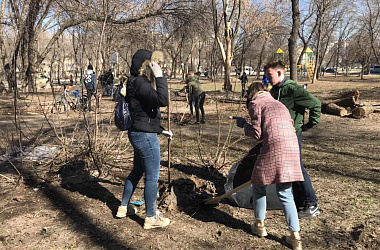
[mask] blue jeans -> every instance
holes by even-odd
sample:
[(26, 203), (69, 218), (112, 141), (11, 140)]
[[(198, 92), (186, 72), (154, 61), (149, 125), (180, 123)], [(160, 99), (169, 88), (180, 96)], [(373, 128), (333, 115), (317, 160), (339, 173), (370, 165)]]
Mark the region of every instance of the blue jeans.
[(297, 207), (311, 206), (315, 206), (317, 203), (317, 198), (314, 190), (312, 184), (311, 180), (309, 176), (304, 167), (302, 157), (302, 147), (301, 143), (302, 139), (302, 134), (301, 132), (298, 136), (298, 140), (300, 152), (300, 161), (302, 173), (304, 178), (304, 182), (294, 182), (293, 185), (293, 191)]
[(125, 206), (129, 204), (132, 195), (139, 181), (145, 172), (145, 183), (144, 194), (146, 209), (146, 216), (151, 217), (156, 215), (156, 206), (159, 174), (160, 168), (160, 144), (156, 133), (150, 133), (133, 131), (129, 131), (128, 136), (131, 143), (134, 149), (134, 159), (133, 168), (126, 180), (121, 205)]
[[(283, 211), (287, 222), (288, 228), (291, 231), (300, 231), (299, 221), (298, 216), (297, 210), (294, 201), (292, 191), (292, 183), (279, 183), (275, 185), (278, 197), (281, 202)], [(255, 217), (258, 220), (265, 220), (266, 210), (266, 185), (257, 185), (253, 184), (253, 201)]]

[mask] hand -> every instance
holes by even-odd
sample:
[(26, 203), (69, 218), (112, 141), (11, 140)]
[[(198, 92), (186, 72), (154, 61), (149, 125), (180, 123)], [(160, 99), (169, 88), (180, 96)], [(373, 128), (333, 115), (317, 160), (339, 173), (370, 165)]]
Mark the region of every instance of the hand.
[(171, 130), (170, 131), (166, 130), (163, 130), (162, 133), (164, 136), (168, 137), (169, 140), (172, 140), (173, 138), (173, 134)]
[(309, 122), (309, 123), (302, 125), (301, 129), (302, 129), (303, 132), (305, 132), (312, 128), (313, 126), (313, 124)]
[(244, 128), (244, 125), (248, 123), (247, 122), (245, 118), (239, 117), (234, 118), (236, 119), (236, 123), (238, 127), (243, 128)]
[(153, 73), (156, 78), (159, 77), (163, 77), (163, 75), (161, 67), (155, 62), (151, 62), (150, 61), (149, 66), (151, 69)]

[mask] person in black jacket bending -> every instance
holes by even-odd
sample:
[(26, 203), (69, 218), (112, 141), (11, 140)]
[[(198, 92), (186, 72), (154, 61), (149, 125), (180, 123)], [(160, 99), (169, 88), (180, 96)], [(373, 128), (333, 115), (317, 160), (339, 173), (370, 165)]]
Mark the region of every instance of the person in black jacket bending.
[(161, 68), (157, 63), (162, 52), (157, 51), (153, 52), (146, 50), (139, 50), (133, 55), (130, 71), (131, 77), (128, 78), (126, 100), (129, 106), (133, 121), (132, 127), (128, 132), (129, 139), (134, 149), (134, 161), (133, 169), (126, 180), (121, 205), (118, 210), (116, 216), (120, 218), (133, 214), (136, 212), (133, 206), (129, 205), (131, 197), (139, 181), (145, 172), (145, 185), (144, 194), (146, 209), (146, 216), (144, 224), (144, 229), (163, 227), (168, 226), (170, 222), (169, 218), (165, 218), (156, 211), (157, 189), (160, 165), (160, 146), (157, 134), (163, 133), (163, 129), (160, 123), (160, 107), (164, 107), (168, 105), (168, 92), (167, 79), (163, 76)]

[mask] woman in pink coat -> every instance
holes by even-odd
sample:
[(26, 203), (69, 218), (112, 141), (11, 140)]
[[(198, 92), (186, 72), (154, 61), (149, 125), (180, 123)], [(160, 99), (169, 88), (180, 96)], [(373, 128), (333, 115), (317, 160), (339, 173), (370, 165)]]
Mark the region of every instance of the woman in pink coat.
[(247, 106), (251, 120), (251, 125), (243, 118), (237, 118), (237, 126), (244, 128), (245, 134), (263, 143), (252, 173), (251, 180), (253, 185), (254, 199), (254, 208), (256, 221), (252, 226), (252, 232), (260, 237), (267, 236), (264, 222), (266, 211), (266, 186), (272, 184), (276, 184), (276, 188), (277, 194), (281, 202), (288, 226), (291, 235), (286, 237), (286, 241), (291, 244), (293, 249), (302, 249), (301, 239), (299, 233), (300, 229), (297, 211), (292, 192), (292, 182), (304, 180), (302, 175), (299, 157), (299, 148), (297, 138), (291, 117), (287, 108), (280, 102), (276, 100), (266, 91), (266, 87), (260, 82), (254, 82), (248, 87)]

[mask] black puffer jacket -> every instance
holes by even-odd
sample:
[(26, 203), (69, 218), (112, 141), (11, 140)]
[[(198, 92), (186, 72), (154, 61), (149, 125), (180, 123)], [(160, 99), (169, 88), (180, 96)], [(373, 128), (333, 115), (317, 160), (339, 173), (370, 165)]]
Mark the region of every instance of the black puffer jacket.
[[(145, 50), (138, 50), (134, 55), (132, 59), (132, 65), (130, 70), (131, 76), (128, 80), (127, 85), (127, 91), (126, 100), (129, 105), (133, 120), (133, 125), (131, 131), (138, 131), (156, 133), (161, 133), (163, 129), (161, 126), (160, 121), (161, 114), (159, 108), (164, 107), (168, 105), (168, 92), (167, 79), (164, 77), (155, 78), (156, 82), (156, 90), (152, 87), (152, 83), (149, 82), (146, 76), (139, 74), (141, 67), (145, 61), (150, 59), (152, 52)], [(147, 70), (150, 74), (150, 69), (146, 69), (145, 73)]]

